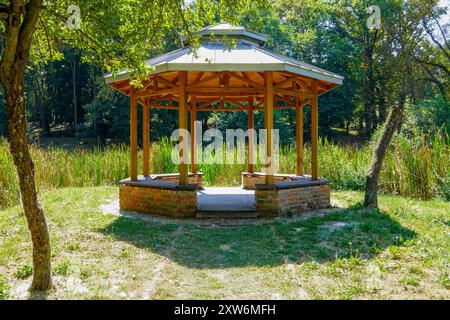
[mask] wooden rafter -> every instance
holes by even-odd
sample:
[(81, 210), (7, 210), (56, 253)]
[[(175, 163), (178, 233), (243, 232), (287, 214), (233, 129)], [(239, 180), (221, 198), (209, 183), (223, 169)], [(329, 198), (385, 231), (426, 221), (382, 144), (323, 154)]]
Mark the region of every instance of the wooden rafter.
[(232, 93), (241, 92), (245, 95), (256, 93), (264, 93), (264, 89), (262, 88), (248, 88), (230, 87), (226, 88), (220, 87), (205, 87), (199, 88), (194, 86), (190, 86), (188, 87), (187, 88), (188, 92), (192, 91), (208, 93), (222, 93), (221, 95), (225, 96), (228, 93)]
[(179, 107), (178, 106), (168, 105), (149, 105), (150, 108), (158, 109), (171, 110), (179, 110)]
[(197, 106), (197, 110), (199, 110), (210, 106), (215, 103), (217, 103), (221, 101), (221, 98), (217, 99), (213, 99), (205, 104), (203, 105), (199, 105)]
[[(245, 72), (240, 71), (236, 74), (238, 74), (245, 79), (250, 81), (252, 80), (248, 78), (245, 74)], [(249, 87), (249, 84), (248, 83), (244, 83), (245, 86), (248, 87)]]
[(177, 87), (177, 84), (170, 81), (166, 79), (159, 76), (153, 76), (154, 80), (164, 84), (170, 88), (174, 88)]
[(197, 88), (202, 84), (206, 83), (213, 80), (221, 77), (224, 73), (225, 72), (216, 72), (209, 76), (188, 86), (188, 88), (196, 87)]
[(195, 80), (190, 84), (188, 85), (191, 85), (200, 81), (201, 81), (201, 80), (203, 77), (205, 73), (206, 72), (199, 72), (199, 73)]
[(302, 79), (298, 77), (295, 78), (295, 83), (296, 83), (302, 88), (306, 90), (308, 94), (313, 94), (313, 92), (310, 86), (308, 86), (308, 84)]
[(256, 75), (264, 81), (265, 81), (265, 78), (264, 73), (260, 72), (255, 72)]
[(289, 90), (283, 89), (278, 89), (277, 88), (276, 93), (282, 94), (280, 95), (290, 96), (304, 98), (311, 98), (315, 96), (312, 94), (307, 94), (296, 91)]
[(206, 112), (223, 111), (246, 111), (249, 109), (247, 108), (243, 108), (225, 107), (219, 107), (213, 108), (209, 107), (207, 108), (201, 107), (203, 108), (197, 108), (197, 112), (202, 112), (200, 111)]
[(264, 89), (264, 84), (261, 84), (253, 81), (244, 77), (243, 77), (236, 73), (235, 72), (225, 71), (225, 75), (227, 75), (230, 77), (232, 77), (241, 81), (255, 88)]
[(274, 87), (275, 90), (281, 88), (285, 85), (290, 84), (292, 84), (294, 80), (294, 78), (290, 77), (292, 78), (288, 78), (279, 83), (277, 83)]
[(235, 105), (244, 109), (248, 108), (247, 107), (247, 106), (238, 101), (239, 100), (231, 99), (223, 98), (223, 101)]
[(137, 98), (155, 97), (168, 94), (177, 93), (179, 92), (179, 88), (171, 88), (169, 89), (163, 89), (155, 91), (140, 92), (136, 94), (136, 98)]
[(130, 88), (130, 83), (128, 82), (122, 82), (124, 83), (120, 83), (116, 85), (115, 84), (115, 88), (120, 91), (121, 90), (123, 90), (127, 88)]

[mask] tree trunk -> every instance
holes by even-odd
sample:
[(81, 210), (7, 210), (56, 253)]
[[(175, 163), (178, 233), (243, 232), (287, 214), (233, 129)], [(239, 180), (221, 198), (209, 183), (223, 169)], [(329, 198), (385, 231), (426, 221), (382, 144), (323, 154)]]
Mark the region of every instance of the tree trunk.
[(372, 62), (370, 62), (370, 66), (365, 80), (364, 89), (364, 94), (365, 100), (364, 104), (365, 110), (365, 133), (367, 137), (370, 137), (374, 131), (376, 124), (374, 120), (376, 119), (376, 100), (375, 102), (376, 96), (375, 90), (376, 86), (372, 68)]
[(394, 106), (391, 110), (384, 125), (383, 130), (373, 152), (371, 165), (366, 178), (365, 194), (364, 207), (378, 208), (378, 187), (379, 177), (382, 167), (383, 161), (385, 157), (387, 149), (398, 126), (401, 121), (406, 97), (403, 94), (399, 99), (398, 105)]
[(45, 136), (49, 136), (50, 130), (47, 111), (47, 107), (45, 102), (44, 101), (44, 87), (41, 75), (41, 71), (40, 69), (34, 72), (36, 88), (35, 96), (37, 96), (37, 100), (38, 110), (40, 117), (40, 126), (44, 137)]
[(10, 150), (16, 166), (18, 175), (23, 206), (33, 244), (33, 279), (30, 291), (44, 291), (49, 290), (52, 286), (50, 256), (50, 240), (45, 215), (38, 202), (37, 191), (35, 183), (34, 166), (28, 147), (27, 134), (27, 126), (25, 114), (25, 106), (23, 86), (23, 70), (17, 70), (11, 74), (10, 83), (3, 83), (5, 91), (8, 119), (8, 129), (10, 136)]
[(76, 83), (76, 62), (74, 59), (71, 63), (72, 75), (73, 94), (74, 114), (74, 130), (76, 134), (78, 132), (77, 127), (78, 114), (77, 105)]
[(31, 41), (42, 5), (42, 0), (31, 0), (24, 4), (21, 0), (11, 1), (7, 12), (8, 16), (5, 23), (5, 40), (0, 65), (0, 81), (4, 89), (7, 110), (8, 124), (8, 129), (10, 137), (10, 149), (18, 174), (23, 207), (31, 236), (33, 247), (33, 279), (30, 291), (48, 291), (52, 286), (50, 256), (50, 238), (44, 213), (39, 204), (38, 200), (34, 174), (34, 167), (28, 147), (24, 91), (24, 67), (29, 54)]
[(365, 41), (364, 54), (365, 76), (363, 87), (364, 106), (365, 112), (364, 114), (365, 118), (365, 133), (367, 137), (371, 136), (376, 126), (376, 90), (375, 67), (375, 59), (374, 54), (376, 46), (378, 31), (376, 30), (373, 35), (367, 34)]

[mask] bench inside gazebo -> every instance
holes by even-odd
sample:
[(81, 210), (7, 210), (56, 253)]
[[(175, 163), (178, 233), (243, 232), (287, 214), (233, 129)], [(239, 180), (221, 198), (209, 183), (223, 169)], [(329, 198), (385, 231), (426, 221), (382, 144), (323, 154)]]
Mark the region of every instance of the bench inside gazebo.
[[(207, 217), (211, 214), (246, 212), (251, 217), (270, 217), (328, 207), (330, 203), (330, 190), (329, 181), (319, 178), (318, 157), (318, 97), (342, 84), (344, 77), (286, 56), (281, 55), (264, 48), (267, 38), (263, 35), (225, 22), (199, 30), (200, 46), (193, 50), (187, 38), (182, 38), (183, 48), (146, 61), (152, 70), (141, 88), (135, 88), (130, 83), (132, 79), (128, 70), (105, 76), (106, 82), (120, 92), (130, 97), (130, 177), (120, 183), (120, 210), (182, 218)], [(296, 172), (291, 174), (277, 174), (268, 160), (264, 172), (255, 172), (254, 130), (248, 130), (248, 172), (242, 172), (242, 191), (236, 188), (224, 189), (203, 189), (201, 173), (197, 172), (197, 156), (196, 121), (198, 112), (215, 111), (231, 112), (244, 111), (248, 113), (248, 129), (254, 129), (254, 112), (260, 110), (264, 111), (264, 121), (267, 137), (271, 137), (274, 129), (274, 111), (293, 107), (296, 111)], [(150, 172), (150, 111), (157, 108), (178, 111), (180, 132), (190, 130), (191, 149), (180, 148), (179, 174), (160, 174)], [(311, 105), (311, 176), (304, 176), (303, 127), (303, 106)], [(140, 104), (143, 114), (143, 174), (138, 176), (138, 108)], [(271, 138), (266, 138), (265, 149), (265, 159), (273, 159), (275, 149)], [(180, 142), (187, 138), (180, 133)]]

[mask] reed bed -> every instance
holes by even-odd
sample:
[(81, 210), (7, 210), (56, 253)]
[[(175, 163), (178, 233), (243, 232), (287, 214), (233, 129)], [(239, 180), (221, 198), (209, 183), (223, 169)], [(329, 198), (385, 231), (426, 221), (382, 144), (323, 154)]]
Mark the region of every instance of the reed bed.
[[(442, 133), (431, 135), (420, 134), (413, 136), (396, 135), (385, 160), (380, 182), (380, 192), (417, 198), (426, 200), (436, 198), (450, 200), (450, 138)], [(31, 152), (35, 164), (36, 180), (39, 190), (48, 190), (54, 188), (99, 186), (106, 185), (117, 185), (120, 180), (128, 176), (129, 168), (129, 153), (127, 145), (121, 144), (103, 148), (66, 150), (58, 147), (42, 148), (32, 145)], [(325, 139), (321, 139), (319, 145), (320, 176), (332, 181), (332, 188), (340, 190), (363, 190), (367, 170), (370, 163), (372, 143), (365, 146), (349, 145), (344, 146), (331, 143)], [(7, 141), (0, 138), (0, 208), (4, 208), (18, 203), (20, 199), (16, 173)], [(198, 167), (204, 174), (204, 181), (207, 186), (239, 186), (241, 172), (246, 170), (246, 164), (202, 164)], [(152, 145), (152, 173), (168, 173), (177, 172), (177, 166), (171, 160), (173, 145), (169, 139), (164, 139)], [(279, 173), (295, 173), (295, 146), (281, 147)], [(310, 173), (310, 147), (305, 145), (305, 172)], [(139, 165), (142, 165), (142, 154), (139, 152)], [(257, 164), (256, 169), (261, 171), (261, 165)]]

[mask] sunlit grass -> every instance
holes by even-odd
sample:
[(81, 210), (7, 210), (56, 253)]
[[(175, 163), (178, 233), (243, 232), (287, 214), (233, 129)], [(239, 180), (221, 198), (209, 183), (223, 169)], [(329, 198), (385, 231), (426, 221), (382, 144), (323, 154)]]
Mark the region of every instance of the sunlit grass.
[[(423, 201), (395, 196), (380, 196), (380, 211), (362, 209), (359, 203), (363, 197), (362, 192), (346, 191), (333, 192), (332, 199), (350, 208), (307, 219), (285, 219), (262, 221), (246, 226), (211, 227), (156, 219), (145, 220), (103, 213), (98, 207), (118, 198), (118, 187), (94, 187), (90, 188), (66, 188), (41, 193), (41, 200), (47, 216), (52, 242), (52, 267), (56, 290), (49, 293), (49, 298), (62, 299), (258, 299), (450, 299), (448, 266), (450, 247), (448, 235), (449, 204), (442, 201)], [(26, 298), (31, 275), (31, 246), (25, 218), (19, 205), (0, 211), (0, 298)]]

